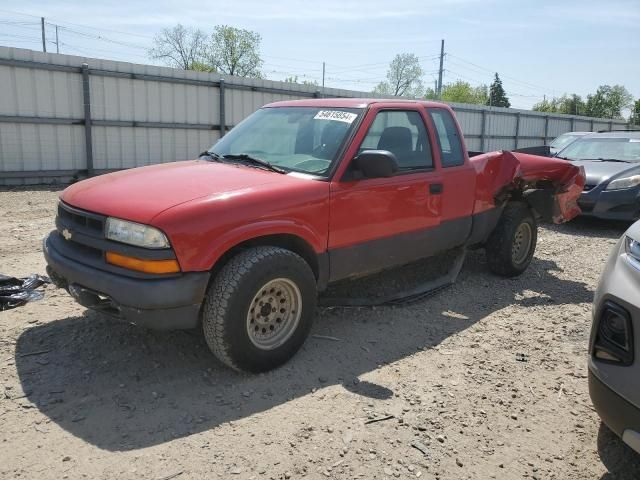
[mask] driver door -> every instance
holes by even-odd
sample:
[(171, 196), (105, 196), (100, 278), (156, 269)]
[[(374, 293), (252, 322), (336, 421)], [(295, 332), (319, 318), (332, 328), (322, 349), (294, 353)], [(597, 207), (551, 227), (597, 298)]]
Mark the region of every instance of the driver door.
[(393, 177), (355, 179), (350, 174), (351, 165), (337, 175), (331, 185), (329, 237), (328, 242), (331, 281), (407, 263), (428, 256), (434, 243), (429, 240), (440, 222), (442, 207), (441, 202), (442, 182), (441, 173), (434, 163), (433, 142), (425, 125), (425, 113), (408, 106), (396, 109), (379, 109), (374, 106), (368, 113), (361, 128), (367, 134), (355, 136), (353, 148), (349, 148), (347, 154), (352, 158), (360, 151), (372, 149), (388, 150), (395, 154), (400, 169)]

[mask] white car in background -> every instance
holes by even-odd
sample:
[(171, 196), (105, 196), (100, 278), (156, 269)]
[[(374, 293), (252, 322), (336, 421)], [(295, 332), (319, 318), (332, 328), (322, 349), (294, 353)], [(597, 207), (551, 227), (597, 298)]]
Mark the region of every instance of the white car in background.
[(604, 423), (626, 443), (640, 454), (640, 359), (634, 350), (640, 346), (640, 220), (629, 228), (615, 246), (607, 262), (594, 297), (592, 327), (589, 346), (589, 390), (593, 405)]

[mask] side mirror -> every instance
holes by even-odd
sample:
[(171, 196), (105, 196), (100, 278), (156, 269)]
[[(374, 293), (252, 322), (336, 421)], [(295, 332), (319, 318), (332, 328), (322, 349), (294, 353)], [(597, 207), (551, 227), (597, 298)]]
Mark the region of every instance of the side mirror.
[(385, 150), (365, 150), (354, 158), (354, 166), (367, 178), (373, 178), (390, 177), (398, 171), (398, 164), (396, 156), (392, 152)]

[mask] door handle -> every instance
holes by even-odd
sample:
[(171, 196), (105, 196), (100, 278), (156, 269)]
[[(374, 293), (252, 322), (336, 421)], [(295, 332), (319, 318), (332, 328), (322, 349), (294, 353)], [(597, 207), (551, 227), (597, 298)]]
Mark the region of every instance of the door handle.
[(441, 194), (443, 190), (443, 184), (439, 183), (433, 183), (429, 185), (429, 192), (432, 194)]

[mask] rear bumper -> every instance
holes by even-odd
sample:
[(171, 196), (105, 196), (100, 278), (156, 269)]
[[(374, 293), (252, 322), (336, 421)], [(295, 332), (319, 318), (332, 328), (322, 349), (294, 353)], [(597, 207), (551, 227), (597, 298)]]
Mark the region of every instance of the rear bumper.
[(598, 414), (604, 423), (626, 443), (640, 454), (640, 409), (635, 406), (616, 393), (604, 383), (589, 369), (588, 378), (590, 396), (593, 404)]
[(176, 276), (153, 279), (139, 279), (107, 272), (71, 259), (62, 255), (56, 245), (60, 240), (57, 232), (53, 232), (44, 239), (43, 252), (48, 265), (47, 271), (57, 285), (66, 288), (75, 299), (84, 306), (147, 328), (167, 330), (195, 328), (198, 324), (200, 307), (203, 300), (210, 276), (209, 272), (191, 272)]
[(604, 190), (602, 186), (598, 186), (588, 192), (583, 192), (578, 201), (578, 204), (582, 211), (582, 215), (612, 220), (631, 221), (640, 218), (640, 189), (634, 188), (608, 191)]

